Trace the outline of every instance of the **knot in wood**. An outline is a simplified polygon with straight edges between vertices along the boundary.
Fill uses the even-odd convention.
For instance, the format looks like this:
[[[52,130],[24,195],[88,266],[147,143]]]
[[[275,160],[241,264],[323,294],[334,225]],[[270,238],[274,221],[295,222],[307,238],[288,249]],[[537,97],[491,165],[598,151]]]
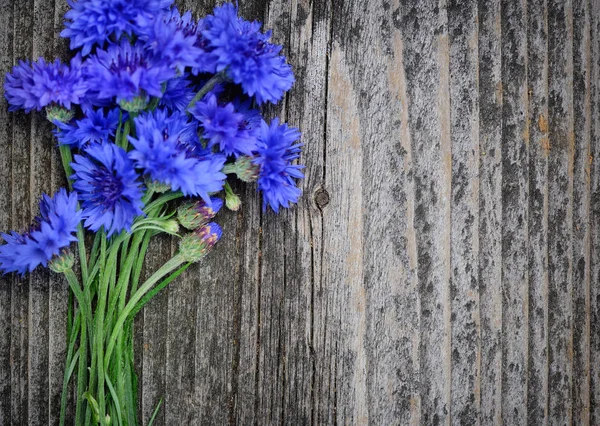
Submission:
[[[314,200],[316,204],[319,209],[322,209],[329,204],[330,200],[330,196],[328,192],[323,188],[318,188],[320,189],[317,189],[314,195]]]

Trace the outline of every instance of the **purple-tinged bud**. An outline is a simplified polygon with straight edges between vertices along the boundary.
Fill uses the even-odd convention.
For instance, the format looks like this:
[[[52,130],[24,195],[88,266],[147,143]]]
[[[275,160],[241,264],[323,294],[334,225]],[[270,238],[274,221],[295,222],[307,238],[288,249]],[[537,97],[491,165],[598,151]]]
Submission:
[[[213,248],[216,243],[222,236],[222,231],[219,225],[214,221],[203,226],[199,229],[182,237],[180,244],[179,253],[186,262],[197,262],[207,255],[209,251]]]
[[[229,163],[225,165],[223,172],[227,174],[235,173],[239,179],[245,182],[253,182],[257,180],[260,172],[260,166],[254,163],[254,158],[249,156],[241,156],[233,163]]]
[[[189,201],[184,203],[178,208],[177,215],[180,224],[184,227],[190,230],[194,230],[199,228],[213,218],[223,206],[223,202],[220,198],[212,197],[210,207],[204,200],[194,201]]]
[[[69,110],[57,105],[54,105],[46,107],[46,116],[48,120],[52,123],[58,122],[65,123],[70,121],[74,116],[73,111]]]
[[[239,179],[245,182],[255,182],[258,178],[260,171],[260,166],[254,163],[254,158],[247,156],[241,156],[236,160],[235,164],[237,168],[236,173]]]
[[[222,236],[222,230],[220,226],[215,222],[211,222],[201,227],[201,228],[196,231],[197,234],[207,246],[210,250],[218,241]]]
[[[60,273],[64,273],[73,268],[74,262],[74,257],[72,253],[68,250],[62,250],[60,254],[52,258],[49,263],[49,267],[53,272]]]

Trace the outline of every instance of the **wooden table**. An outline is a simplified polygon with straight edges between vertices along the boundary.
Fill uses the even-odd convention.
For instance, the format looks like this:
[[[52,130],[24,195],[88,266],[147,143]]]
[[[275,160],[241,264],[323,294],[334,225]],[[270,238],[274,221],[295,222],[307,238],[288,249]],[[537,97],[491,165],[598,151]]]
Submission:
[[[284,47],[298,82],[282,105],[268,110],[303,130],[304,196],[298,206],[279,215],[263,211],[254,187],[236,187],[244,202],[242,212],[220,214],[225,237],[205,263],[192,269],[144,310],[136,324],[141,411],[146,420],[161,397],[166,399],[156,424],[318,425],[495,424],[600,424],[600,4],[594,0],[467,1],[381,0],[239,0],[243,17],[262,20]],[[24,279],[6,276],[0,284],[0,425],[56,424],[64,365],[67,285],[59,277],[41,270]],[[0,102],[0,229],[26,228],[35,214],[39,195],[64,185],[58,154],[43,114],[8,113],[3,96]],[[0,5],[0,69],[4,75],[20,58],[68,56],[67,42],[59,37],[66,0],[1,0]],[[176,247],[174,240],[156,241],[147,257],[151,269],[168,258]],[[213,8],[212,0],[178,1],[181,8],[203,13]]]

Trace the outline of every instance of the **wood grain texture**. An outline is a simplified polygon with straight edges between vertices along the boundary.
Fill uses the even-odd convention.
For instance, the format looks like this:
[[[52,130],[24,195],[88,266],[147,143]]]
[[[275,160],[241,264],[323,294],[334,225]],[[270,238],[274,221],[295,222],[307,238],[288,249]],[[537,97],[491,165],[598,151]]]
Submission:
[[[572,5],[570,1],[548,1],[549,59],[549,126],[550,148],[548,161],[549,173],[548,184],[549,200],[548,238],[549,334],[548,352],[549,374],[549,385],[552,389],[548,402],[549,417],[559,424],[572,424],[572,403],[571,392],[573,381],[572,368],[573,356],[572,299],[573,288],[572,277],[573,237],[573,174],[574,139],[573,116],[573,63],[572,48],[573,26]]]
[[[502,424],[502,289],[501,285],[502,273],[502,199],[501,195],[502,173],[502,100],[501,45],[501,12],[500,3],[483,0],[478,3],[479,37],[478,43],[479,61],[479,111],[480,145],[479,175],[480,183],[479,210],[479,244],[478,275],[480,299],[480,317],[481,391],[481,408],[479,416],[481,424]]]
[[[298,206],[277,215],[263,211],[254,186],[235,186],[244,203],[241,212],[222,212],[218,218],[225,237],[203,263],[191,268],[141,312],[135,324],[137,370],[140,376],[140,415],[145,425],[159,400],[165,401],[154,424],[416,425],[421,424],[600,424],[600,5],[594,0],[461,1],[451,0],[239,0],[241,15],[264,22],[295,68],[296,85],[280,105],[266,108],[267,118],[278,117],[303,130],[305,178],[300,184],[305,193]],[[4,276],[0,284],[0,424],[56,424],[65,352],[67,286],[56,274],[41,270],[24,278]],[[25,229],[36,214],[39,195],[66,184],[44,114],[8,113],[3,95],[0,100],[0,194],[0,230]],[[5,73],[20,59],[40,56],[68,58],[67,42],[59,37],[66,0],[0,0],[0,72]],[[145,277],[176,250],[176,240],[164,238],[151,242]],[[177,5],[200,16],[224,1],[177,1]]]
[[[527,73],[529,92],[528,96],[529,138],[529,201],[528,205],[529,247],[528,259],[529,299],[529,328],[527,391],[528,395],[527,406],[527,423],[548,423],[547,401],[548,389],[548,211],[548,160],[550,145],[548,122],[548,18],[547,1],[528,1],[527,8],[528,29],[527,34],[527,50],[528,64]]]
[[[526,1],[520,0],[501,4],[501,48],[502,96],[503,100],[501,152],[502,164],[502,278],[500,283],[502,290],[502,420],[508,424],[517,425],[526,424],[528,339],[528,261],[528,236],[529,164],[528,149],[530,120],[528,114],[528,103],[529,91],[527,79],[527,22]]]

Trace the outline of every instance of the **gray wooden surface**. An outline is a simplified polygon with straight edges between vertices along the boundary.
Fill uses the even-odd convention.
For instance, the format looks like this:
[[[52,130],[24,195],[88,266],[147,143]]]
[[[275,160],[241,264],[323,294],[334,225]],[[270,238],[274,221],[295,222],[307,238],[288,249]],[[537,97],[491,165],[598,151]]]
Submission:
[[[293,64],[298,82],[283,104],[267,112],[303,129],[305,177],[300,205],[279,215],[263,213],[254,188],[237,187],[245,203],[242,212],[221,214],[224,237],[210,257],[161,294],[139,316],[136,328],[141,413],[146,421],[160,398],[165,400],[156,424],[278,424],[435,425],[600,424],[600,2],[596,0],[404,0],[239,0],[242,16],[264,21]],[[41,270],[24,279],[4,277],[0,284],[0,425],[56,424],[65,352],[66,282]],[[31,222],[40,192],[53,190],[65,183],[48,125],[42,115],[8,114],[4,99],[0,99],[0,229],[22,228]],[[5,74],[19,58],[67,56],[66,41],[58,37],[66,0],[0,0],[0,71]],[[176,249],[173,240],[156,240],[146,260],[152,270]],[[211,0],[184,0],[177,4],[203,14],[214,6]]]

